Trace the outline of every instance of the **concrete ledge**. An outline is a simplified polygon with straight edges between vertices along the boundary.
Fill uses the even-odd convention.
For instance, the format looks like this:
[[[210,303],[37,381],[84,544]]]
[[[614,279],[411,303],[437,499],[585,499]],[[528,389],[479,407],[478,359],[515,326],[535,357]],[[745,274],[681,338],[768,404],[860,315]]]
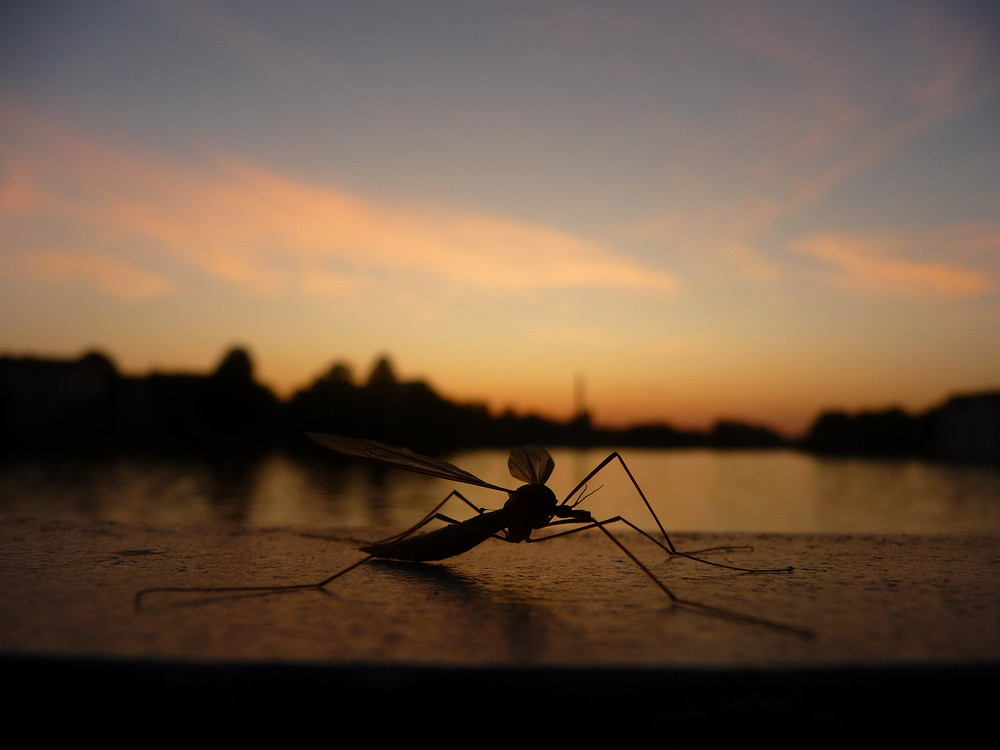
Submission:
[[[148,525],[7,518],[0,523],[0,655],[6,684],[18,686],[18,700],[85,721],[110,712],[155,731],[189,731],[198,722],[222,733],[255,727],[338,736],[451,731],[460,723],[476,736],[531,731],[563,737],[638,737],[656,731],[664,738],[789,738],[808,724],[808,746],[822,746],[824,737],[904,735],[914,728],[950,727],[952,742],[989,715],[973,707],[995,690],[1000,660],[1000,535],[911,536],[678,534],[673,540],[683,549],[751,543],[755,551],[712,554],[711,560],[758,567],[795,566],[794,573],[744,574],[667,556],[633,536],[621,537],[679,597],[812,630],[813,636],[677,608],[608,540],[587,533],[532,546],[489,542],[443,565],[366,564],[339,579],[328,590],[259,595],[189,593],[156,595],[135,611],[134,593],[148,586],[221,586],[315,582],[358,559],[352,538],[376,539],[386,531],[161,527]]]

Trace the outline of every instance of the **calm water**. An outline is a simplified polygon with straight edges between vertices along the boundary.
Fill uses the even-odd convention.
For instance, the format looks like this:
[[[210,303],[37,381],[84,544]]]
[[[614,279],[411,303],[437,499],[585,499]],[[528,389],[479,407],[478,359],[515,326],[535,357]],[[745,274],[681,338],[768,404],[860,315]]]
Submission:
[[[1000,469],[939,464],[914,461],[830,460],[789,451],[627,450],[624,457],[669,531],[828,532],[927,532],[1000,531]],[[455,486],[480,507],[498,508],[506,498],[499,493],[360,462],[303,462],[282,455],[245,465],[213,465],[197,461],[122,461],[100,464],[79,461],[37,462],[0,466],[0,515],[186,523],[236,521],[252,525],[290,525],[310,527],[385,525],[403,527],[418,520]],[[597,516],[622,515],[643,527],[653,527],[648,515],[617,462],[603,470],[588,489],[598,489],[585,503]],[[549,483],[560,498],[607,455],[607,449],[552,450],[557,467]],[[519,484],[506,471],[507,452],[488,450],[454,454],[450,460],[487,481],[507,487]],[[470,512],[456,504],[449,512],[462,518]]]

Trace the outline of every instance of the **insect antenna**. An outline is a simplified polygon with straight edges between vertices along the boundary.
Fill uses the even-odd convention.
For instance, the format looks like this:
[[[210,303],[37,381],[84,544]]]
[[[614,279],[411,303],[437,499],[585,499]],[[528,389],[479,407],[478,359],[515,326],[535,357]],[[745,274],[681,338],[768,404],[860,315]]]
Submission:
[[[570,508],[575,508],[597,492],[603,488],[603,484],[591,491],[587,491],[589,485],[585,484],[579,489],[579,497],[571,503],[567,503]]]

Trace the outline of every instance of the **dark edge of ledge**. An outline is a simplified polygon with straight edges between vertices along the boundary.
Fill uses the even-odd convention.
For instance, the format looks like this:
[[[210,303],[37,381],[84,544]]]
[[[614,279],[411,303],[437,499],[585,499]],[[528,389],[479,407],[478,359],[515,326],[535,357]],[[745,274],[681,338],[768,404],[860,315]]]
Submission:
[[[163,735],[233,738],[238,734],[348,738],[420,737],[430,730],[452,732],[460,725],[477,736],[526,732],[534,737],[639,739],[746,740],[825,746],[862,739],[945,736],[952,742],[992,726],[994,720],[985,708],[1000,682],[1000,664],[782,669],[721,669],[618,667],[460,668],[425,666],[331,665],[268,663],[203,663],[1,655],[0,672],[12,693],[4,705],[12,718],[41,710],[83,726],[100,726],[98,737],[127,736],[134,740]]]

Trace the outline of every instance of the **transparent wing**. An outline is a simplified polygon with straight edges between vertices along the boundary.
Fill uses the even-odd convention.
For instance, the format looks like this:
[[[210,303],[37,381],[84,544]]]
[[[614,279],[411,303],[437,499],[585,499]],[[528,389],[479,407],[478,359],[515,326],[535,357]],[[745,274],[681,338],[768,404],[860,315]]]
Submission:
[[[544,484],[548,479],[554,467],[554,461],[546,450],[538,446],[526,445],[512,450],[508,463],[509,470],[512,476],[527,483],[537,483]]]
[[[394,446],[370,440],[341,437],[331,434],[305,433],[311,440],[329,449],[348,455],[374,460],[418,473],[510,493],[511,490],[491,484],[447,462],[418,454],[406,448]]]

